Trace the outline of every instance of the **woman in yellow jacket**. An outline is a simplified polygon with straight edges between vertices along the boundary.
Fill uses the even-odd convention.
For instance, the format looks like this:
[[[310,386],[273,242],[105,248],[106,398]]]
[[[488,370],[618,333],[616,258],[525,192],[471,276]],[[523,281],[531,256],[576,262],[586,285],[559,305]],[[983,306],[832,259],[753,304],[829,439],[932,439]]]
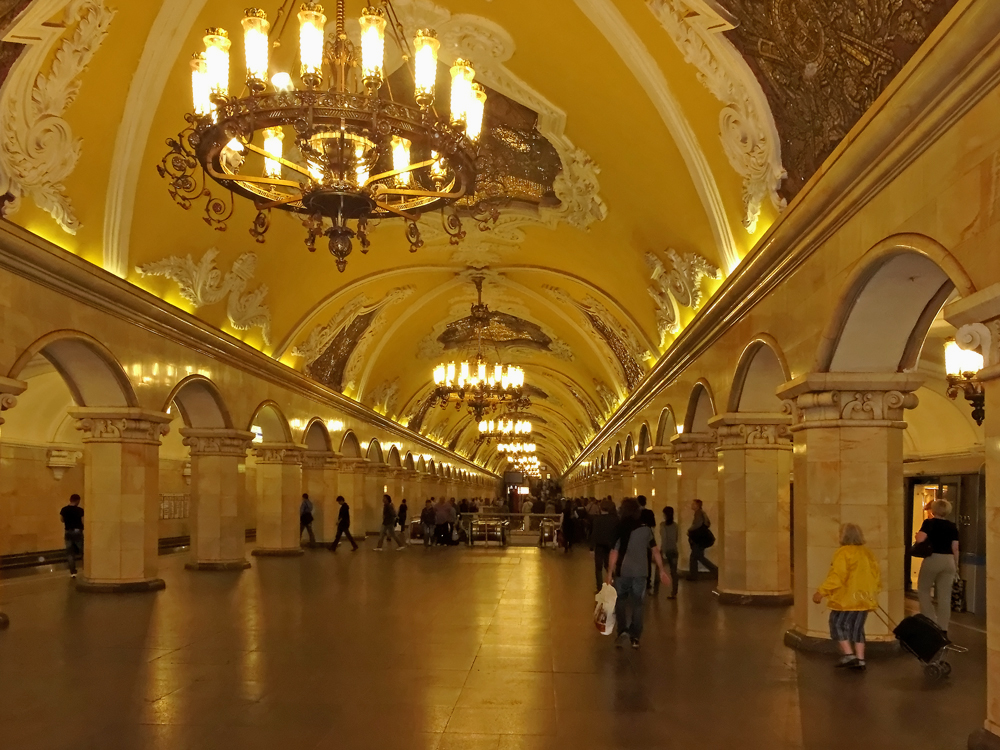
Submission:
[[[865,544],[863,532],[856,524],[849,523],[841,526],[840,546],[834,555],[830,571],[826,579],[813,596],[813,601],[818,604],[827,597],[830,610],[829,624],[832,639],[839,643],[843,655],[837,666],[860,670],[865,670],[865,639],[864,628],[868,613],[877,608],[877,598],[881,589],[879,564]]]

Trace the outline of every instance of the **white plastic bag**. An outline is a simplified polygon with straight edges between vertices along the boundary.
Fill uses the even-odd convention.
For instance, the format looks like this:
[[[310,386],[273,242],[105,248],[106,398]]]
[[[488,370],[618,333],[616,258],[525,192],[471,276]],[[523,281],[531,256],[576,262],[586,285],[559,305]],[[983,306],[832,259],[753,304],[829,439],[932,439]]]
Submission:
[[[615,610],[617,598],[617,592],[611,585],[604,583],[601,589],[595,596],[596,606],[594,614],[594,622],[595,626],[602,635],[611,635],[614,631],[616,623]]]

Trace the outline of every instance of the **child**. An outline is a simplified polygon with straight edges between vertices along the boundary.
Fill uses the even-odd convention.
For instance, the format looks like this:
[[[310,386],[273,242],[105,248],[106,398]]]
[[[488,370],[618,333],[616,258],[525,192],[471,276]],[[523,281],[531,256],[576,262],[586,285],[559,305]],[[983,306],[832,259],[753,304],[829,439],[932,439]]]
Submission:
[[[830,610],[829,624],[832,639],[838,642],[843,655],[837,666],[862,671],[866,668],[864,627],[868,612],[877,608],[877,598],[881,588],[879,565],[865,544],[863,533],[857,524],[849,523],[841,527],[840,546],[834,555],[830,571],[826,579],[813,596],[813,601],[818,604],[827,597]]]

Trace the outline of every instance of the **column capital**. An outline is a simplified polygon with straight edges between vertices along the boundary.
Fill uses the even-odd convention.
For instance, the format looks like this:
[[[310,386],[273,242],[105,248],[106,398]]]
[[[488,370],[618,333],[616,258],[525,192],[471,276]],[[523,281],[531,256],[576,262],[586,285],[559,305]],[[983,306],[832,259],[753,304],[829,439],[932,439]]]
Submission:
[[[172,418],[165,413],[131,407],[83,407],[70,410],[70,416],[77,420],[76,429],[84,432],[83,443],[132,443],[154,445],[160,445],[160,437],[167,434]]]
[[[269,443],[265,442],[254,444],[254,454],[258,462],[264,464],[301,464],[304,446],[292,443]]]
[[[718,451],[727,450],[792,450],[792,444],[790,428],[792,420],[788,414],[742,412],[721,414],[708,420],[709,426],[715,430],[718,438]]]
[[[16,397],[25,391],[27,387],[26,382],[5,377],[0,377],[0,412],[12,408],[16,405],[17,401]],[[0,416],[0,425],[4,424],[4,419]]]
[[[903,411],[917,407],[918,399],[913,392],[923,384],[923,378],[907,373],[811,373],[792,380],[779,388],[776,395],[784,401],[784,410],[792,416],[791,432],[816,427],[890,427],[904,429]]]
[[[674,450],[674,460],[679,463],[702,461],[717,462],[716,449],[716,436],[712,433],[681,433],[671,437],[671,443]]]
[[[336,466],[336,460],[339,454],[332,451],[325,451],[305,450],[301,454],[303,469],[317,469],[332,468]]]
[[[245,457],[247,451],[252,445],[254,434],[248,431],[228,429],[181,428],[179,432],[183,439],[183,444],[189,447],[192,456],[228,456]]]
[[[353,473],[361,471],[364,471],[366,465],[369,463],[367,459],[359,458],[348,458],[340,456],[336,459],[336,463],[339,470],[344,473]]]

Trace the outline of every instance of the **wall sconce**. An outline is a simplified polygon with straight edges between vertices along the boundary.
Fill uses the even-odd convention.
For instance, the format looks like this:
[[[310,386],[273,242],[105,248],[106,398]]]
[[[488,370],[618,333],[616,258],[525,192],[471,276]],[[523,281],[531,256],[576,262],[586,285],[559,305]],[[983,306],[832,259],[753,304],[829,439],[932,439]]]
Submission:
[[[977,375],[984,365],[984,358],[978,352],[960,347],[954,340],[949,340],[945,346],[945,356],[946,376],[948,384],[947,395],[954,400],[961,392],[964,397],[972,406],[972,416],[978,425],[982,425],[985,417],[985,395],[982,385],[977,379]]]

